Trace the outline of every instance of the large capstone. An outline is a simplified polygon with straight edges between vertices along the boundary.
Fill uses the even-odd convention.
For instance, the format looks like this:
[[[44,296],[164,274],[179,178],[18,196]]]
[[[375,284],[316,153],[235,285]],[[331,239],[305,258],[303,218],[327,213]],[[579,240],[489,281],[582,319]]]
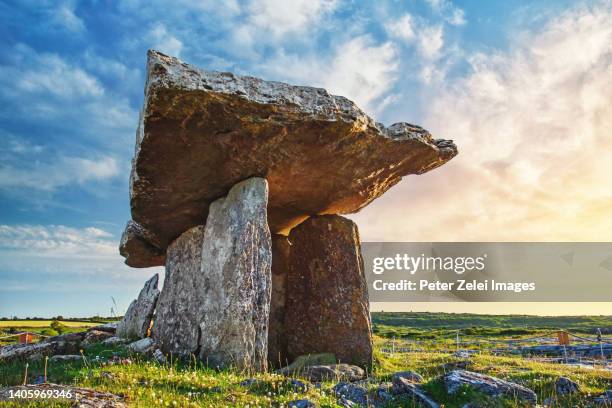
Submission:
[[[291,244],[289,254],[284,319],[284,332],[280,335],[286,338],[286,358],[290,361],[301,355],[317,353],[333,353],[340,362],[370,367],[372,360],[372,349],[371,326],[368,296],[357,226],[352,221],[336,215],[313,216],[291,231],[289,238]]]
[[[217,200],[211,204],[205,227],[197,227],[189,230],[170,245],[166,264],[167,274],[152,334],[164,352],[185,355],[193,354],[212,366],[233,366],[239,368],[263,370],[267,367],[267,345],[271,282],[271,239],[266,212],[268,189],[266,180],[261,178],[251,178],[233,186],[226,197]]]
[[[290,85],[226,73],[205,71],[154,51],[149,51],[145,98],[138,131],[130,185],[132,218],[135,224],[129,224],[121,246],[127,264],[136,267],[163,265],[167,246],[184,232],[195,226],[205,224],[211,202],[225,195],[234,184],[253,176],[265,177],[269,184],[268,218],[271,232],[284,234],[312,214],[342,214],[356,212],[381,195],[406,175],[425,173],[445,163],[458,153],[452,141],[435,139],[424,129],[403,122],[387,127],[375,122],[347,98],[331,95],[324,89]]]
[[[116,330],[116,335],[122,338],[137,339],[147,337],[150,328],[154,313],[160,291],[158,289],[158,274],[156,274],[146,282],[137,299],[132,302],[129,307],[123,318],[119,323]]]

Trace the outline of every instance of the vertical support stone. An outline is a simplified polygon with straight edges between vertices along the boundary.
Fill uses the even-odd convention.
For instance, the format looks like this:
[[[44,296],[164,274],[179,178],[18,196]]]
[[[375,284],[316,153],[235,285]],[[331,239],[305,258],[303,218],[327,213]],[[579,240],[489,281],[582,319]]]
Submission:
[[[271,286],[271,238],[267,220],[268,185],[266,179],[252,178],[234,185],[226,197],[217,200],[211,204],[205,228],[202,255],[202,272],[206,280],[204,291],[204,313],[201,320],[200,358],[214,365],[265,370],[267,366],[267,343]]]
[[[160,292],[158,289],[158,282],[159,276],[156,274],[146,282],[143,288],[140,292],[138,298],[131,303],[123,318],[117,326],[116,335],[123,338],[132,339],[140,339],[148,336],[148,334]]]
[[[225,198],[220,198],[211,204],[205,227],[193,227],[172,243],[168,249],[166,266],[168,275],[164,287],[153,332],[163,351],[185,355],[192,353],[210,365],[222,367],[232,366],[242,369],[265,370],[267,366],[268,329],[271,283],[271,239],[267,219],[268,186],[266,180],[261,178],[252,178],[234,185]]]
[[[280,368],[292,362],[287,360],[287,340],[284,330],[287,277],[289,269],[290,244],[288,238],[282,235],[274,234],[272,237],[272,288],[268,337],[268,361],[271,366]]]
[[[327,352],[334,353],[337,359],[342,362],[355,364],[370,368],[372,361],[372,347],[371,326],[368,296],[357,226],[351,220],[336,215],[312,216],[290,232],[289,239],[291,244],[287,276],[284,327],[287,344],[287,359],[294,359],[300,355]]]
[[[158,302],[155,322],[152,331],[152,335],[164,353],[178,357],[188,358],[192,355],[197,355],[200,335],[199,325],[201,316],[206,312],[204,308],[204,294],[205,278],[201,272],[202,250],[204,231],[204,226],[196,226],[185,232],[169,245],[166,254],[166,263],[164,284]]]

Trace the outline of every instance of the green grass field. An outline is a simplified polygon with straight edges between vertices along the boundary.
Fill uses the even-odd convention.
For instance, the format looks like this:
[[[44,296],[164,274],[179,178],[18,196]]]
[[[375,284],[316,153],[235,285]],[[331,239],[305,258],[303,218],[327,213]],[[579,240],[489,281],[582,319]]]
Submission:
[[[76,363],[57,363],[49,366],[49,380],[58,383],[73,384],[123,394],[127,397],[130,407],[282,407],[292,400],[307,398],[322,407],[339,407],[331,391],[334,381],[327,382],[306,392],[295,392],[280,376],[269,373],[255,375],[233,371],[216,371],[197,364],[172,362],[164,365],[134,357],[134,364],[103,366],[96,360],[108,358],[115,354],[123,356],[128,355],[124,347],[106,347],[97,345],[84,350],[85,359]],[[539,331],[562,328],[591,333],[594,327],[611,328],[612,318],[554,318],[482,316],[470,315],[445,315],[448,326],[434,314],[375,314],[373,316],[374,325],[396,331],[392,338],[401,333],[407,335],[400,341],[418,338],[428,340],[423,334],[433,329],[439,334],[449,335],[455,329],[472,329],[481,334],[487,329],[491,338],[506,336],[522,337],[524,333],[503,334],[506,329]],[[581,385],[581,394],[559,399],[555,407],[586,407],[593,396],[612,388],[612,371],[600,369],[587,369],[566,365],[534,361],[515,356],[499,356],[490,354],[485,347],[481,353],[471,357],[469,370],[492,375],[522,384],[534,390],[540,402],[554,395],[554,380],[560,376],[567,376]],[[456,396],[448,396],[439,378],[450,369],[449,365],[463,360],[449,352],[437,350],[436,341],[423,341],[426,349],[421,351],[389,353],[383,351],[392,339],[379,334],[375,336],[375,361],[370,388],[375,388],[379,382],[389,380],[392,373],[401,370],[415,370],[425,377],[424,389],[446,408],[461,407],[467,402],[478,401],[484,407],[521,407],[521,402],[505,399],[491,400],[467,388]],[[0,385],[14,385],[23,382],[24,363],[0,365]],[[31,363],[29,367],[30,380],[43,373],[43,363]],[[254,387],[241,386],[240,381],[254,377],[262,381]],[[387,407],[415,407],[411,401],[397,400]],[[31,402],[30,406],[64,406],[68,405]]]
[[[7,328],[48,328],[52,321],[53,320],[7,320],[5,321],[0,321],[0,330]],[[63,320],[59,322],[67,327],[80,328],[84,328],[91,327],[101,324],[98,322],[91,322],[71,321],[67,321]]]

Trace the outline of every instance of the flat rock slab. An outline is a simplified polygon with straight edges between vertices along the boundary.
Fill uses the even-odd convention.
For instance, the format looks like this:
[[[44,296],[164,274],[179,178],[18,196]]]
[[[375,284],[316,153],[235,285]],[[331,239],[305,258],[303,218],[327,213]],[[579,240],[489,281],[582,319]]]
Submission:
[[[130,191],[133,224],[129,223],[120,247],[127,264],[136,267],[162,265],[167,246],[184,231],[205,223],[210,203],[226,194],[234,184],[253,176],[264,177],[269,181],[269,222],[272,233],[285,233],[312,214],[353,213],[370,203],[408,174],[421,174],[442,165],[458,153],[452,141],[435,139],[424,129],[403,122],[386,128],[376,123],[347,98],[331,95],[324,89],[291,85],[227,73],[209,72],[154,51],[149,51],[144,104],[138,128]]]
[[[37,360],[43,359],[46,356],[51,356],[59,354],[78,354],[85,332],[82,333],[72,333],[64,335],[49,337],[38,343],[24,343],[8,345],[0,348],[0,362],[3,363],[14,361]]]
[[[132,302],[123,318],[118,324],[116,330],[117,337],[132,339],[138,339],[147,337],[157,302],[160,292],[158,289],[158,282],[159,276],[156,274],[146,282],[137,299]],[[109,333],[108,337],[112,337]]]
[[[366,377],[365,371],[360,367],[342,363],[340,364],[314,365],[305,366],[297,368],[286,367],[276,371],[276,373],[287,376],[293,376],[305,378],[312,382],[319,382],[329,380],[339,380],[351,382],[362,380]]]
[[[69,400],[74,402],[73,406],[81,408],[123,408],[127,407],[123,396],[101,391],[85,388],[49,383],[43,383],[45,384],[18,386],[8,387],[0,389],[0,401],[14,401],[27,402],[32,400],[31,398],[27,399],[23,399],[19,398],[15,399],[11,399],[11,391],[16,392],[35,392],[33,391],[56,393],[64,393],[61,395],[70,395],[70,397],[63,400]]]
[[[512,398],[517,398],[533,405],[537,403],[537,396],[535,392],[521,385],[494,377],[478,373],[461,370],[454,370],[444,376],[445,385],[449,394],[453,394],[461,390],[462,387],[466,385],[471,387],[475,390],[491,397],[506,396]]]
[[[434,408],[438,408],[441,406],[429,396],[426,393],[420,386],[405,378],[400,376],[393,376],[392,394],[403,396],[419,406],[419,407]]]

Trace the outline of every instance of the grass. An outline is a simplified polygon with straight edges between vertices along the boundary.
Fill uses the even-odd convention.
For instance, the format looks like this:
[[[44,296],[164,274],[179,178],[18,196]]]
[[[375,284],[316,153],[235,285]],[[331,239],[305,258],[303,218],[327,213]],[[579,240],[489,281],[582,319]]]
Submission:
[[[50,326],[52,320],[7,320],[5,321],[0,321],[0,329],[19,328],[46,328]],[[67,321],[58,321],[63,325],[68,327],[79,328],[84,328],[91,327],[101,324],[97,322]]]
[[[0,320],[0,337],[4,337],[13,334],[23,332],[28,332],[51,336],[61,334],[51,328],[52,320]],[[62,333],[66,333],[82,331],[86,329],[100,324],[99,322],[77,321],[59,321],[62,327]],[[10,344],[17,341],[17,337],[12,337],[10,338],[0,338],[0,346]]]
[[[124,347],[95,345],[84,350],[85,360],[74,363],[56,363],[49,366],[49,381],[88,387],[125,395],[131,407],[160,407],[281,407],[293,400],[307,398],[322,407],[339,407],[331,391],[335,381],[322,383],[320,388],[313,387],[306,391],[294,390],[284,378],[271,373],[253,374],[232,370],[216,371],[200,364],[175,362],[160,364],[135,357],[132,364],[103,365],[99,362],[115,355],[125,357],[127,353]],[[581,385],[581,394],[558,399],[557,407],[584,407],[592,397],[612,387],[612,371],[588,369],[524,359],[517,356],[498,356],[489,354],[485,348],[482,353],[471,356],[469,370],[488,374],[527,386],[538,394],[538,402],[554,395],[554,382],[560,376],[567,376]],[[510,399],[490,399],[467,387],[455,395],[448,395],[440,377],[450,370],[449,366],[464,361],[451,353],[439,351],[435,342],[426,342],[423,351],[389,354],[381,351],[390,339],[376,334],[375,339],[375,361],[372,376],[376,381],[370,383],[369,388],[375,388],[381,381],[389,381],[393,372],[413,369],[425,378],[424,389],[446,408],[461,407],[466,403],[477,401],[484,407],[522,407],[521,402]],[[23,382],[24,363],[0,364],[0,386],[14,385]],[[402,331],[419,333],[427,329],[416,325],[412,326],[392,325],[411,317],[401,316],[398,320],[381,319],[375,314],[373,318],[375,322]],[[30,363],[29,370],[30,380],[43,373],[43,363]],[[477,329],[494,329],[488,336],[499,337],[501,331],[509,328],[496,328],[485,323]],[[388,407],[413,407],[412,401],[397,399]],[[551,329],[541,326],[542,321],[528,319],[527,326],[534,330]],[[257,378],[259,382],[250,386],[240,385],[247,378]],[[449,335],[449,330],[437,325],[435,333]],[[472,327],[474,323],[470,315],[463,323],[464,327]],[[454,315],[451,327],[460,327],[460,318]],[[33,402],[30,406],[69,406],[61,403],[43,405]],[[590,332],[589,326],[581,326],[583,332]],[[557,320],[558,325],[564,320]]]
[[[462,334],[469,335],[478,335],[492,337],[504,337],[536,335],[553,330],[566,330],[571,332],[593,336],[599,327],[603,333],[612,333],[612,316],[537,316],[515,315],[487,315],[415,312],[376,312],[372,314],[373,331],[380,336],[390,338],[394,337],[412,339],[437,339],[441,336],[449,335],[454,330],[461,330]]]

